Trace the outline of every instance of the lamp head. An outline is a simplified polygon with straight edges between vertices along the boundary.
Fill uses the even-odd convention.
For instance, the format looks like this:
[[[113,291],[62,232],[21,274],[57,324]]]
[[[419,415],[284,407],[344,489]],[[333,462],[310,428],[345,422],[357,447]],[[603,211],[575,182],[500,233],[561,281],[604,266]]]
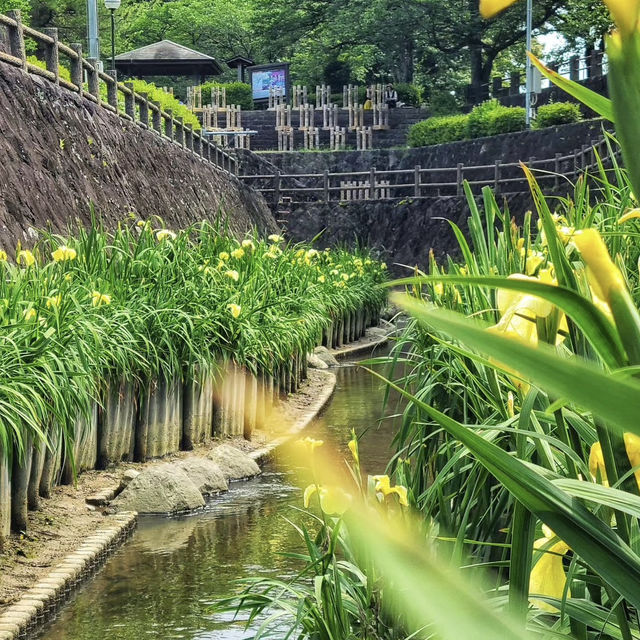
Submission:
[[[118,10],[121,4],[121,0],[105,0],[105,7],[110,10]]]

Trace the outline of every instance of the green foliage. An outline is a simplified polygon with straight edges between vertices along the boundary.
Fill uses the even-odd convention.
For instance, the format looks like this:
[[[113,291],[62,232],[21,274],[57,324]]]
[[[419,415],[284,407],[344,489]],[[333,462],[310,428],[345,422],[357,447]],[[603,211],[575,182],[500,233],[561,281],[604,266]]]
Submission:
[[[455,94],[452,94],[450,90],[436,90],[430,92],[428,97],[427,104],[429,111],[432,116],[442,116],[456,114],[459,110],[459,105]]]
[[[159,102],[163,110],[170,109],[175,117],[182,117],[184,124],[191,124],[195,130],[201,130],[201,125],[198,119],[185,105],[180,103],[175,97],[159,88],[155,84],[140,80],[133,80],[134,90],[138,93],[147,93],[149,99],[155,101]]]
[[[399,101],[404,103],[409,106],[418,107],[422,104],[422,89],[416,85],[408,83],[398,83],[394,85],[397,92]]]
[[[506,107],[502,105],[496,100],[491,100],[475,107],[469,115],[468,124],[467,135],[470,139],[524,130],[526,126],[525,109],[518,107]]]
[[[581,119],[581,112],[578,104],[567,102],[559,102],[541,106],[537,110],[536,126],[539,128],[577,122]]]
[[[211,104],[211,92],[213,87],[225,88],[226,92],[226,102],[230,105],[239,105],[244,110],[252,110],[254,106],[253,101],[251,86],[245,83],[239,82],[224,83],[212,82],[208,82],[201,85],[203,105]]]
[[[468,115],[454,115],[429,118],[410,127],[407,140],[410,147],[418,147],[456,141],[465,139],[467,133],[468,123]]]
[[[46,63],[38,58],[34,55],[29,55],[31,56],[27,56],[27,62],[42,69],[46,70]],[[59,65],[59,73],[60,77],[70,82],[71,82],[71,76],[69,70],[64,67],[65,66]]]

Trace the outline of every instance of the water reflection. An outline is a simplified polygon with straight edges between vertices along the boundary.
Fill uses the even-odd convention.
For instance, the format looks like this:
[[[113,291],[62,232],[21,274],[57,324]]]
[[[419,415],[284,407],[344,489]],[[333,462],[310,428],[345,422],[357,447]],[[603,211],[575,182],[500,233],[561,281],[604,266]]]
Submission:
[[[132,640],[140,638],[206,640],[220,639],[233,640],[250,637],[241,621],[233,621],[231,615],[211,614],[210,608],[213,602],[238,590],[238,579],[262,576],[286,578],[294,575],[297,565],[281,553],[297,547],[300,542],[296,532],[284,519],[300,522],[308,516],[294,508],[301,503],[301,490],[295,486],[285,460],[278,460],[274,468],[255,480],[235,484],[230,492],[211,501],[204,512],[180,518],[143,518],[131,541],[116,554],[98,576],[81,590],[42,637],[46,640]],[[392,420],[379,422],[384,392],[383,386],[367,372],[352,366],[339,369],[336,393],[320,424],[312,428],[315,436],[333,440],[337,445],[346,447],[351,428],[367,432],[361,443],[361,457],[369,472],[382,472],[388,460],[393,431]],[[387,414],[396,409],[393,400]]]

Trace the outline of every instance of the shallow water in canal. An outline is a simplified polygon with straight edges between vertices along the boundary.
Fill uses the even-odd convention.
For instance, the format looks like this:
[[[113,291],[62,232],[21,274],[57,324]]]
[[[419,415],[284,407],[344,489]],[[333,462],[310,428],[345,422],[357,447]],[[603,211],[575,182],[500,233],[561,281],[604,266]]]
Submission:
[[[229,492],[210,501],[205,510],[193,515],[175,518],[145,516],[130,541],[115,554],[97,576],[82,588],[41,636],[45,640],[138,640],[142,638],[205,640],[221,639],[234,640],[251,637],[253,633],[231,615],[211,612],[211,604],[238,591],[238,580],[250,577],[288,577],[294,575],[298,565],[280,554],[300,548],[299,536],[285,518],[295,521],[305,517],[293,507],[301,506],[302,490],[293,484],[292,473],[285,460],[279,460],[256,480],[232,484]],[[310,427],[307,434],[329,440],[345,451],[352,427],[359,434],[366,432],[359,444],[362,463],[370,473],[382,473],[389,458],[395,420],[391,418],[380,421],[385,387],[368,372],[353,366],[337,368],[337,388],[319,423]],[[399,409],[397,398],[392,398],[385,413],[390,416]]]

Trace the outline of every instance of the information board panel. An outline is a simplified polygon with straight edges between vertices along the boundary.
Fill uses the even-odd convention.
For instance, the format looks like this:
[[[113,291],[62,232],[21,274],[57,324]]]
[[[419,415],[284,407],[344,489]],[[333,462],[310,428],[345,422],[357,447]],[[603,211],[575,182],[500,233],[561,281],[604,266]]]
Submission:
[[[250,81],[252,89],[252,93],[254,101],[267,101],[269,97],[269,93],[270,89],[281,89],[286,97],[289,92],[289,67],[288,63],[273,63],[275,64],[252,66],[247,69],[250,75]]]

